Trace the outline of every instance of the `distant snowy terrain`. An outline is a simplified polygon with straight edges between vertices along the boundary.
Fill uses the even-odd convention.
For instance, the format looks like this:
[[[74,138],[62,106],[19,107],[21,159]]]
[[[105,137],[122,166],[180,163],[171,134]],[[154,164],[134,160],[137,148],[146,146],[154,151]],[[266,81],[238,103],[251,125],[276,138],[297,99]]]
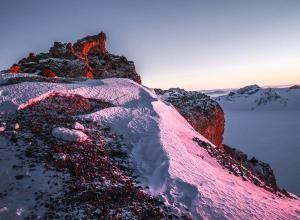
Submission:
[[[215,100],[219,102],[225,110],[244,110],[248,111],[250,110],[263,111],[267,110],[268,111],[277,111],[275,110],[284,111],[300,111],[300,98],[299,100],[300,93],[300,89],[280,88],[266,88],[264,89],[259,87],[255,86],[251,86],[247,87],[231,92],[227,95],[216,97]]]
[[[226,122],[224,138],[224,143],[237,148],[248,154],[269,163],[272,167],[277,178],[278,184],[288,190],[300,195],[300,164],[299,160],[300,150],[300,89],[296,86],[288,88],[268,88],[264,89],[253,85],[232,92],[226,95],[220,96],[215,98],[223,108],[225,113]]]
[[[128,79],[109,78],[111,79],[82,81],[65,84],[61,83],[26,82],[0,87],[0,115],[11,114],[49,96],[54,93],[69,95],[77,95],[113,104],[111,106],[86,114],[77,117],[81,120],[95,122],[102,127],[107,126],[118,135],[122,136],[133,163],[134,169],[143,187],[152,195],[158,197],[175,212],[188,214],[195,219],[300,219],[300,202],[298,198],[293,199],[284,197],[280,197],[266,190],[227,172],[205,149],[195,142],[195,138],[201,142],[210,144],[201,134],[197,133],[177,111],[174,107],[164,102],[152,91]],[[26,196],[20,197],[13,202],[0,199],[0,216],[11,211],[22,217],[22,212],[26,212]],[[10,159],[10,154],[1,153],[1,179],[12,178],[9,168],[4,167]],[[61,138],[70,135],[70,130],[60,129],[57,134],[57,128],[53,134]],[[56,187],[60,188],[60,181]],[[45,181],[49,178],[45,176]]]

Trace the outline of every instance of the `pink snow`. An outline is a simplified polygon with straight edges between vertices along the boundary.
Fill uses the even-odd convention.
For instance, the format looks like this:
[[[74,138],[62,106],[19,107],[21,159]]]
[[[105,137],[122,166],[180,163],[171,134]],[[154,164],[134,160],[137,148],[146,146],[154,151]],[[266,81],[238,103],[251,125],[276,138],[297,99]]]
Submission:
[[[152,91],[128,79],[113,79],[92,80],[70,84],[32,83],[23,83],[7,86],[0,88],[7,96],[0,99],[0,111],[2,103],[10,101],[18,108],[26,105],[34,100],[44,98],[53,91],[68,94],[76,94],[112,103],[114,107],[107,108],[90,114],[81,116],[81,119],[94,121],[102,125],[109,126],[117,134],[123,136],[133,163],[134,168],[143,186],[149,186],[149,193],[160,198],[178,212],[189,212],[196,219],[202,218],[207,219],[300,219],[300,203],[299,199],[280,198],[265,190],[230,174],[219,165],[215,159],[210,157],[207,152],[193,141],[194,136],[208,142],[203,136],[195,131],[181,115],[177,112],[175,108],[159,99]],[[73,136],[75,131],[84,133],[80,131],[58,127],[54,132],[55,136],[61,138]]]

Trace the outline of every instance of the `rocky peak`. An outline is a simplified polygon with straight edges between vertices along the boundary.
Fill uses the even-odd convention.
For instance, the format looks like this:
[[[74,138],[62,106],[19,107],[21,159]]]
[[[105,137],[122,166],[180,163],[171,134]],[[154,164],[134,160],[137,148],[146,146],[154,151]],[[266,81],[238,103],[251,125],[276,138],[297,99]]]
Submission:
[[[68,43],[54,42],[54,45],[50,48],[49,52],[53,58],[71,59],[76,59],[76,57],[73,52],[72,44],[70,43]]]
[[[56,76],[61,77],[67,77],[76,78],[81,77],[102,79],[115,77],[118,78],[129,78],[141,84],[141,76],[136,72],[134,64],[132,61],[128,61],[125,57],[111,54],[106,50],[106,38],[107,40],[106,33],[102,32],[97,35],[89,36],[79,40],[74,44],[68,43],[54,42],[54,44],[47,53],[40,53],[36,55],[34,53],[30,53],[28,57],[22,59],[16,64],[12,65],[12,67],[5,72],[18,73],[22,72],[31,73],[52,77]]]
[[[255,84],[253,85],[249,85],[241,88],[236,91],[236,93],[241,94],[248,94],[250,95],[255,93],[256,92],[262,88]]]
[[[77,41],[73,46],[74,53],[78,56],[84,59],[88,59],[88,55],[98,55],[107,56],[106,41],[106,34],[103,32],[100,33],[100,34],[92,36],[88,36],[82,39]]]

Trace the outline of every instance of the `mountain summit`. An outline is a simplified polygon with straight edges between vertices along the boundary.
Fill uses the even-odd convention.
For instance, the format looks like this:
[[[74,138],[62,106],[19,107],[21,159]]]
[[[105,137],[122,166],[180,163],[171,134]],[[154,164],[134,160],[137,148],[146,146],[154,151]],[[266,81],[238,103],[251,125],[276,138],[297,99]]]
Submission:
[[[31,54],[8,70],[0,74],[0,173],[1,177],[0,190],[0,217],[4,219],[24,218],[29,219],[177,219],[300,219],[300,201],[298,197],[277,187],[273,173],[269,166],[253,158],[249,160],[245,154],[222,144],[223,124],[219,126],[220,132],[209,131],[205,135],[217,142],[217,146],[201,134],[202,129],[214,128],[215,125],[201,127],[187,121],[198,118],[208,123],[225,123],[220,106],[203,94],[176,89],[166,91],[150,89],[142,85],[139,75],[135,72],[133,63],[122,57],[110,54],[105,49],[105,34],[101,34],[84,38],[74,44],[55,43],[48,53]],[[217,120],[206,120],[213,115],[211,109],[218,111]],[[197,113],[197,117],[191,117]]]
[[[102,31],[100,34],[91,36],[84,37],[73,44],[69,43],[54,42],[54,44],[47,53],[40,53],[36,55],[33,53],[29,53],[28,57],[20,60],[17,64],[13,64],[7,72],[16,73],[24,72],[29,73],[35,73],[42,76],[51,77],[59,76],[60,77],[83,77],[100,79],[114,77],[129,78],[141,84],[141,77],[136,73],[134,64],[132,61],[128,61],[124,56],[118,56],[109,53],[106,48],[106,34]]]

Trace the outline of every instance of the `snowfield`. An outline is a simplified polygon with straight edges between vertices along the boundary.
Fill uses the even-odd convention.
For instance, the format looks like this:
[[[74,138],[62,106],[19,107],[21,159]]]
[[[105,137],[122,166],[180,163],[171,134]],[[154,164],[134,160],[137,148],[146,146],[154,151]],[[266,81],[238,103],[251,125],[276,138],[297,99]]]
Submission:
[[[175,211],[179,213],[189,213],[195,219],[300,219],[300,199],[281,198],[236,176],[230,174],[225,170],[202,148],[192,139],[196,137],[204,141],[209,142],[201,134],[197,133],[179,113],[170,105],[159,99],[151,90],[128,79],[110,78],[111,79],[82,81],[68,84],[33,82],[27,82],[0,87],[0,114],[8,114],[24,107],[38,100],[43,99],[53,92],[58,92],[64,94],[76,94],[111,103],[115,105],[86,115],[80,115],[81,119],[93,121],[101,125],[110,127],[118,135],[122,135],[126,144],[130,146],[128,150],[133,161],[136,174],[144,187],[149,186],[148,192],[159,197]],[[17,207],[21,206],[15,201]],[[7,206],[1,203],[1,207]]]

